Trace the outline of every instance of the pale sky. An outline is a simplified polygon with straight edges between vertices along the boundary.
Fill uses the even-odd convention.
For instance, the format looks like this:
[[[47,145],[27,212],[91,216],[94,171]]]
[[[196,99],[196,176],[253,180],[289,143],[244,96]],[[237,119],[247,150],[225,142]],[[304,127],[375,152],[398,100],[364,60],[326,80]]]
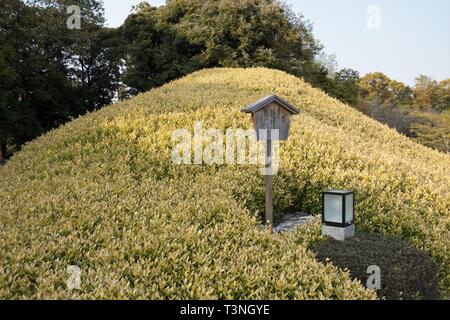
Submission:
[[[416,76],[423,74],[430,76],[437,80],[442,80],[450,77],[450,0],[292,0],[287,0],[296,13],[301,13],[314,24],[314,34],[325,46],[325,53],[336,55],[340,67],[349,67],[358,71],[363,75],[369,72],[380,71],[392,78],[412,85]],[[121,25],[130,12],[133,5],[138,4],[141,0],[104,0],[105,10],[108,25],[114,27]],[[149,0],[150,5],[158,6],[164,4],[165,0]]]

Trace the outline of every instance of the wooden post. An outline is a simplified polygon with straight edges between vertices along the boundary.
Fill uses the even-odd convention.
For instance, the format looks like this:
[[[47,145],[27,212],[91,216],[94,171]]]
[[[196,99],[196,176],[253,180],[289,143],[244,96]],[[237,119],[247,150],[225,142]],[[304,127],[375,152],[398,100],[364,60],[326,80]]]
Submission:
[[[273,194],[273,176],[269,175],[265,177],[265,213],[266,225],[271,229],[272,229],[273,223],[273,204],[272,200]]]
[[[273,224],[273,174],[272,169],[273,171],[272,165],[273,167],[272,160],[272,141],[268,140],[266,144],[266,155],[265,190],[265,221],[267,226],[272,230]]]

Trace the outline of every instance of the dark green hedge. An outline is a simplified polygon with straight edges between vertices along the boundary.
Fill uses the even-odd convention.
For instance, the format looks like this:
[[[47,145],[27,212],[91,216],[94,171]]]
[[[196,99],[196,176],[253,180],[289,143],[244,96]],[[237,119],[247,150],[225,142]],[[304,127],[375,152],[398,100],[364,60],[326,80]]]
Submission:
[[[329,239],[321,241],[312,248],[317,254],[318,260],[324,262],[329,261],[343,269],[348,269],[353,278],[358,278],[365,286],[370,275],[367,271],[368,267],[374,265],[379,266],[381,270],[381,288],[378,292],[379,296],[390,300],[405,299],[438,299],[436,266],[428,254],[414,247],[406,241],[396,238],[375,234],[359,233],[354,239],[342,242]]]

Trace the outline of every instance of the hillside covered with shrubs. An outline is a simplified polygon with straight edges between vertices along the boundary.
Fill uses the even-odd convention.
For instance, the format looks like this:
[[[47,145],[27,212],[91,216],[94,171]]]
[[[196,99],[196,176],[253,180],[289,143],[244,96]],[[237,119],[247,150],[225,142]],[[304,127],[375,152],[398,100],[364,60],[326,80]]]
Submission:
[[[286,212],[299,211],[317,215],[321,211],[320,196],[325,188],[353,189],[357,194],[356,217],[357,230],[394,235],[407,240],[430,255],[438,267],[440,293],[447,294],[450,286],[450,195],[449,156],[417,144],[294,77],[282,72],[263,68],[250,69],[212,69],[200,71],[156,89],[82,117],[29,143],[0,170],[0,298],[58,298],[249,299],[372,299],[377,296],[348,274],[330,264],[320,263],[308,248],[320,239],[320,220],[286,234],[271,234],[258,228],[258,219],[264,204],[264,183],[258,167],[249,165],[174,165],[171,159],[173,130],[184,128],[193,131],[195,121],[201,121],[205,128],[251,128],[249,116],[240,112],[242,107],[274,92],[300,108],[303,114],[294,118],[290,139],[281,145],[280,171],[274,180],[274,204],[277,217]],[[77,265],[82,271],[81,290],[67,291],[67,266]]]

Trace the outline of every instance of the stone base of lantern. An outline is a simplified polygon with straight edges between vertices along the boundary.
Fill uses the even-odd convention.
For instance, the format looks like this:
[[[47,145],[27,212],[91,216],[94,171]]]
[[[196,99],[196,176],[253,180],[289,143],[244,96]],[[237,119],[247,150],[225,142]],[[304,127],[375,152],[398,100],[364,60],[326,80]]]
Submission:
[[[353,224],[349,226],[344,228],[345,227],[338,227],[323,225],[322,228],[322,235],[324,236],[328,236],[336,240],[340,241],[344,241],[347,239],[353,238],[355,235],[355,225]]]

